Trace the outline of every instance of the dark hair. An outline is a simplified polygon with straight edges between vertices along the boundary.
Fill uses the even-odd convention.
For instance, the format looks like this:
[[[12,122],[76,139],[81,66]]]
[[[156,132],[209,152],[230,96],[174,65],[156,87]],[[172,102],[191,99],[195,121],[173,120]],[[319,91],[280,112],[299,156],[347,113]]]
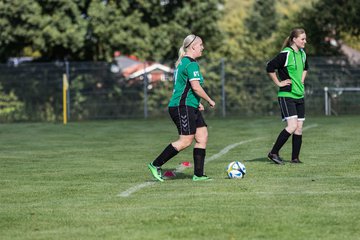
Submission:
[[[285,39],[281,50],[285,48],[286,47],[290,47],[293,42],[293,39],[298,37],[300,35],[306,32],[305,31],[303,28],[294,28],[290,33],[290,35]]]

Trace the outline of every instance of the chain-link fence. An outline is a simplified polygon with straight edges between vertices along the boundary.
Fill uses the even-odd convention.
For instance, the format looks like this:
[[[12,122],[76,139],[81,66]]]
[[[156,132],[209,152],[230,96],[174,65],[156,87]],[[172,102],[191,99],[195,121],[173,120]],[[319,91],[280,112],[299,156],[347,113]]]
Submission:
[[[62,121],[63,115],[63,103],[62,84],[63,74],[67,75],[69,81],[68,108],[69,121],[95,119],[143,118],[163,116],[167,116],[167,104],[172,93],[172,74],[168,72],[158,82],[151,78],[151,74],[145,71],[137,78],[127,78],[121,72],[114,72],[110,63],[100,62],[56,62],[52,63],[26,63],[16,66],[0,65],[0,121]],[[206,82],[205,88],[209,94],[217,103],[216,111],[208,111],[204,114],[216,116],[246,116],[279,114],[278,110],[276,94],[277,89],[271,81],[265,71],[265,62],[232,62],[225,59],[215,62],[199,61]],[[325,114],[326,104],[324,86],[331,89],[348,87],[355,88],[360,88],[360,66],[352,66],[343,58],[314,58],[309,58],[310,68],[305,85],[307,114]],[[340,114],[360,114],[360,91],[333,91],[327,93],[331,104],[331,113]]]

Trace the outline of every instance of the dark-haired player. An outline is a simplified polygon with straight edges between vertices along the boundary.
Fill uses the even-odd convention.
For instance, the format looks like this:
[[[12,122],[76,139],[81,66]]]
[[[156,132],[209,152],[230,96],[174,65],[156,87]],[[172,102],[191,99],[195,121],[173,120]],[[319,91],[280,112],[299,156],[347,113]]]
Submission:
[[[286,39],[280,53],[267,64],[267,71],[270,77],[279,88],[278,95],[278,100],[281,112],[282,119],[287,122],[287,127],[281,131],[272,149],[268,155],[269,159],[278,164],[284,164],[283,160],[279,155],[279,151],[292,134],[292,156],[291,163],[301,163],[299,156],[302,143],[302,130],[305,117],[304,88],[304,83],[308,68],[308,63],[304,49],[306,42],[306,34],[304,29],[300,28],[294,28]],[[277,77],[275,70],[279,73]]]

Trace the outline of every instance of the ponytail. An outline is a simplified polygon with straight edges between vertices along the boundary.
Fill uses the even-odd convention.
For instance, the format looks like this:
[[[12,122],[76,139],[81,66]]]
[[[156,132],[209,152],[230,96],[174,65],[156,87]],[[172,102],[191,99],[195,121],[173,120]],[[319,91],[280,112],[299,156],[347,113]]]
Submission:
[[[293,38],[297,38],[300,35],[306,32],[305,31],[303,28],[293,28],[289,36],[285,39],[281,50],[282,50],[286,47],[290,47],[293,42]]]
[[[291,43],[290,36],[289,36],[287,37],[286,37],[283,43],[281,50],[282,50],[286,47],[290,47]]]
[[[175,67],[177,67],[182,59],[186,53],[186,49],[189,47],[190,47],[197,37],[197,36],[193,34],[189,34],[184,40],[182,45],[179,50],[178,55],[179,56],[175,64]]]
[[[185,55],[185,51],[183,46],[181,46],[179,50],[178,55],[179,56],[175,64],[175,66],[176,68],[179,64],[181,60],[184,56]]]

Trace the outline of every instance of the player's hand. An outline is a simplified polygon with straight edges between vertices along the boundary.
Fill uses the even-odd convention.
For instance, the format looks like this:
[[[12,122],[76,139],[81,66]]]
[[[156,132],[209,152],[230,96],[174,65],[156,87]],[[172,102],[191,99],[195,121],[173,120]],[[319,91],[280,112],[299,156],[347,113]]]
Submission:
[[[199,112],[200,111],[204,111],[204,106],[200,103],[198,107]]]
[[[211,108],[214,108],[215,107],[215,103],[211,98],[208,102]]]
[[[289,79],[287,79],[278,83],[280,84],[277,86],[282,87],[287,86],[292,84],[292,81]]]

